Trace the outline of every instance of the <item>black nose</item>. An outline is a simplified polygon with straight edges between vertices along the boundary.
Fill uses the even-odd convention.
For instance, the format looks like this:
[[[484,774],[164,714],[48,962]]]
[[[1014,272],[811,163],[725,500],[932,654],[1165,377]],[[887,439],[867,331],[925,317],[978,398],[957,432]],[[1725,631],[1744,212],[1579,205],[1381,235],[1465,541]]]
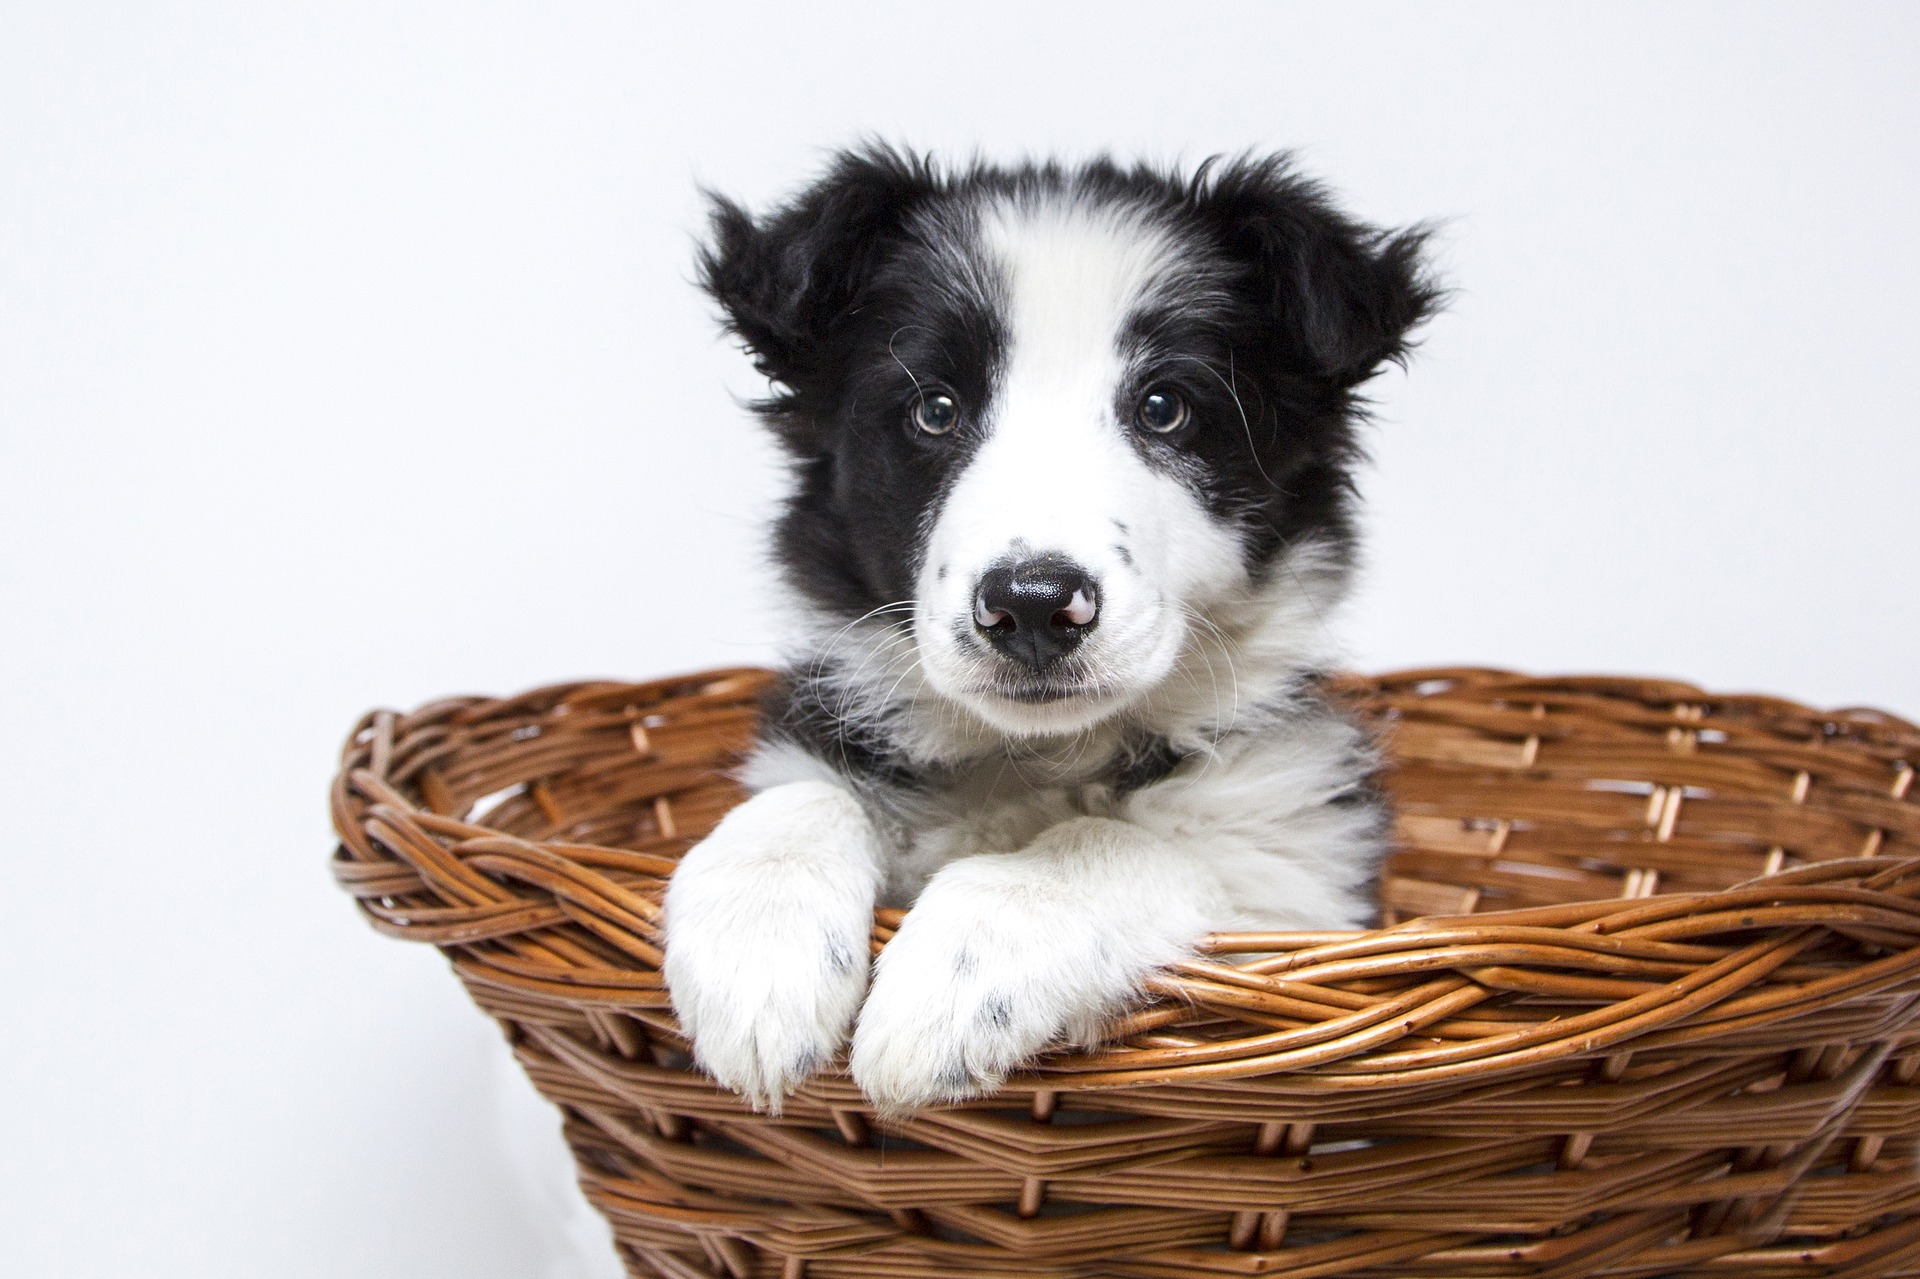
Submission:
[[[1072,650],[1097,621],[1098,599],[1094,582],[1083,569],[1064,557],[1047,555],[992,569],[981,580],[976,597],[975,625],[999,651],[1038,671]]]

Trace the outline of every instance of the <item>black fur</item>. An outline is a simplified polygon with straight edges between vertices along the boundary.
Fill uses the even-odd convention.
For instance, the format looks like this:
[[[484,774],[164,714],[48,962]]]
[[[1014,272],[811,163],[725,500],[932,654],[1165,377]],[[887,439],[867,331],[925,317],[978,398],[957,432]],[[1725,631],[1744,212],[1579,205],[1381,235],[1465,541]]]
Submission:
[[[1138,745],[1130,752],[1118,758],[1109,783],[1117,793],[1122,794],[1144,788],[1167,777],[1187,757],[1162,738],[1157,737]]]
[[[842,699],[817,671],[791,671],[761,699],[762,739],[784,741],[801,748],[867,789],[909,793],[921,787],[927,778],[875,725],[861,723],[840,713],[835,703]]]
[[[833,703],[845,695],[817,672],[791,671],[763,697],[761,706],[762,740],[791,743],[827,764],[881,808],[909,800],[913,794],[946,781],[943,770],[915,764],[887,738],[879,725],[865,724],[838,713]],[[1164,779],[1187,757],[1162,737],[1152,736],[1130,743],[1083,780],[1111,788],[1117,795],[1132,792]]]

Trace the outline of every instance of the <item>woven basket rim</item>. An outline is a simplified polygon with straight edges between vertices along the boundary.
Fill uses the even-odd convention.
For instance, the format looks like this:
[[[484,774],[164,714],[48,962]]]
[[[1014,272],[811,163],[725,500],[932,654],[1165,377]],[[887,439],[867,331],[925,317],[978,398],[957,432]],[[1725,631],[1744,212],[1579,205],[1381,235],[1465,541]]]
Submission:
[[[1163,972],[1149,987],[1157,1002],[1115,1024],[1106,1048],[1089,1056],[1055,1055],[1013,1086],[1045,1087],[1049,1079],[1084,1088],[1227,1079],[1309,1069],[1324,1072],[1323,1086],[1349,1088],[1412,1071],[1434,1082],[1526,1067],[1568,1052],[1568,1033],[1582,1023],[1581,1056],[1664,1032],[1683,1036],[1695,1013],[1757,983],[1756,992],[1730,1002],[1741,1016],[1762,1018],[1839,991],[1903,979],[1907,958],[1868,977],[1842,971],[1801,992],[1767,983],[1775,968],[1803,977],[1777,940],[1736,946],[1710,940],[1732,932],[1812,928],[1817,918],[1869,911],[1920,914],[1899,888],[1920,872],[1920,862],[1904,857],[1853,857],[1823,860],[1711,891],[1578,901],[1500,911],[1430,915],[1376,929],[1213,934],[1194,957]],[[658,901],[625,889],[586,863],[612,860],[646,890],[665,883],[670,857],[570,840],[533,840],[439,812],[424,791],[411,797],[377,777],[379,757],[409,725],[438,723],[452,728],[536,713],[562,717],[688,696],[708,704],[758,692],[773,675],[745,666],[639,683],[581,680],[502,698],[444,698],[406,716],[377,711],[360,720],[343,753],[335,807],[343,834],[355,827],[348,793],[358,791],[378,823],[413,823],[432,839],[492,847],[491,858],[513,863],[520,887],[571,874],[576,893],[599,901],[598,934],[628,928],[625,961],[632,972],[655,978],[646,995],[660,1009]],[[1898,717],[1875,711],[1818,712],[1778,697],[1710,694],[1691,684],[1610,676],[1537,677],[1480,668],[1443,667],[1337,680],[1334,688],[1405,688],[1424,698],[1441,686],[1472,689],[1484,700],[1642,700],[1657,723],[1672,723],[1671,705],[1707,707],[1764,725],[1782,717],[1817,722],[1826,740],[1816,746],[1838,761],[1832,739],[1892,760],[1920,755],[1920,730]],[[1404,981],[1422,971],[1451,972],[1479,956],[1474,971],[1517,982],[1508,962],[1521,964],[1538,995],[1603,1001],[1547,1033],[1535,1026],[1424,1050],[1373,1051],[1423,1024],[1448,1022],[1484,996],[1459,993],[1462,977],[1437,978],[1387,1001],[1335,996],[1328,984]],[[1227,1010],[1250,1020],[1246,1033],[1225,1046],[1205,1043],[1122,1049],[1113,1045],[1178,1031],[1194,1009]],[[467,979],[527,991],[539,983],[469,956],[455,961]],[[383,915],[362,895],[361,906],[381,931],[418,936],[425,910]],[[455,901],[450,908],[468,915],[531,910],[515,892],[505,891],[489,908]],[[595,983],[624,984],[612,970],[547,983],[583,997]],[[876,954],[897,928],[905,912],[881,910],[875,917]],[[1659,971],[1682,974],[1664,985],[1645,978]],[[486,897],[483,872],[467,895]],[[353,865],[355,854],[343,847],[337,867]],[[594,996],[620,1007],[619,990]]]

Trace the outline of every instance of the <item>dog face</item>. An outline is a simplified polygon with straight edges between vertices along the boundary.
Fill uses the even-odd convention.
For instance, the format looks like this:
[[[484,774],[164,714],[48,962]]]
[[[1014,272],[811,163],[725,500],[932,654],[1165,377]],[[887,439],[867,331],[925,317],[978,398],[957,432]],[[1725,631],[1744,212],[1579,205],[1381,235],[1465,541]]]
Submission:
[[[808,604],[840,625],[876,616],[907,623],[924,685],[1001,732],[1022,736],[1075,732],[1124,710],[1166,679],[1217,612],[1277,584],[1276,565],[1306,547],[1337,580],[1351,556],[1350,490],[1356,387],[1405,349],[1405,335],[1435,301],[1416,264],[1420,233],[1380,234],[1349,221],[1277,159],[1205,167],[1192,178],[1108,164],[937,172],[924,160],[876,149],[842,156],[827,176],[765,220],[716,200],[713,243],[701,259],[706,284],[777,389],[758,407],[796,459],[798,485],[776,532],[781,564]]]

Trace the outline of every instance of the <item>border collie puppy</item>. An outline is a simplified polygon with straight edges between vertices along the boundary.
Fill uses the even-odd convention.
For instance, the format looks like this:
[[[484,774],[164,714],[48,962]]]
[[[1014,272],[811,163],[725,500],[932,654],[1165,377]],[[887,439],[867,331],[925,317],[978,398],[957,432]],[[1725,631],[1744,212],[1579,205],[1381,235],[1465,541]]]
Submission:
[[[666,894],[666,983],[700,1066],[758,1107],[770,1108],[851,1042],[850,1074],[887,1114],[984,1093],[1047,1046],[1087,1041],[1210,930],[1346,929],[1368,924],[1388,819],[1367,781],[1373,761],[1364,735],[1315,692],[1329,657],[1321,616],[1343,593],[1353,561],[1357,388],[1406,349],[1438,296],[1420,263],[1421,231],[1381,232],[1351,220],[1281,158],[1210,162],[1190,176],[1106,162],[943,169],[920,157],[876,146],[840,155],[823,178],[762,218],[716,197],[703,281],[773,387],[756,408],[793,457],[796,485],[775,530],[776,555],[803,615],[785,685],[743,776],[752,794],[682,861]],[[913,908],[876,965],[867,945],[875,905]]]

